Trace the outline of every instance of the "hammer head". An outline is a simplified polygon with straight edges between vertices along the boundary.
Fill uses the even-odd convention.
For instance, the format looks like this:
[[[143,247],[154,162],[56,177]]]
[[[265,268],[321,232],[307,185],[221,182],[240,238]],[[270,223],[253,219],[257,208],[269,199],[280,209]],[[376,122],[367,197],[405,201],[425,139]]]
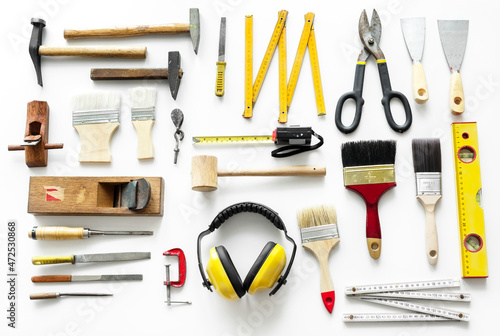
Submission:
[[[41,57],[39,54],[39,48],[42,43],[42,35],[43,29],[46,24],[45,20],[38,18],[32,18],[31,23],[33,27],[32,33],[29,45],[29,53],[33,62],[37,76],[38,84],[41,86],[43,86],[41,70]]]
[[[196,191],[207,192],[213,191],[217,189],[217,181],[218,177],[217,168],[217,157],[213,156],[204,155],[192,156],[192,168],[191,172],[192,184],[192,190]]]
[[[168,53],[168,80],[171,94],[175,101],[179,89],[180,81],[182,77],[182,72],[180,63],[181,61],[180,53],[177,51],[173,51]]]
[[[200,20],[199,9],[197,8],[190,8],[190,37],[191,37],[194,50],[195,54],[197,54],[200,40]]]

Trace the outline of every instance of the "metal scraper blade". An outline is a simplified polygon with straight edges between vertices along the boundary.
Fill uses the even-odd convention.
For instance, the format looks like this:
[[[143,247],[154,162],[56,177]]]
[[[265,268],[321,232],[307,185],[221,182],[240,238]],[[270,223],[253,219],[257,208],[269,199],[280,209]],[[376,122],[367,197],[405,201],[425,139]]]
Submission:
[[[467,42],[469,24],[469,20],[438,20],[438,25],[442,46],[451,71],[459,71],[462,63]]]
[[[413,62],[421,62],[422,59],[425,41],[426,21],[422,16],[418,18],[407,18],[401,19],[401,26],[405,42],[408,50]]]

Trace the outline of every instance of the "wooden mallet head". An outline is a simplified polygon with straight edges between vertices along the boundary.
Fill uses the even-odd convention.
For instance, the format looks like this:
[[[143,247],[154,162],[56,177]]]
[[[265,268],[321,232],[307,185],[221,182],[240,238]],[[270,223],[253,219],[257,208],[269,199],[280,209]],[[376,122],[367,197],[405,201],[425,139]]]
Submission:
[[[217,165],[218,167],[217,157],[213,156],[205,155],[201,155],[197,156],[193,156],[192,161],[192,168],[191,172],[192,184],[192,190],[197,191],[206,192],[215,191],[217,188],[217,178],[218,180]]]

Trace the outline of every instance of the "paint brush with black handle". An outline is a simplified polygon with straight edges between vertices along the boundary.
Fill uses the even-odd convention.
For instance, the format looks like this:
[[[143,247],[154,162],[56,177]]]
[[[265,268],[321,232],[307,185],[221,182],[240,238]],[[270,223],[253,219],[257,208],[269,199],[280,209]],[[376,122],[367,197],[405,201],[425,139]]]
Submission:
[[[378,203],[382,195],[390,189],[396,186],[394,162],[395,164],[396,145],[396,141],[390,140],[386,141],[380,140],[367,141],[347,142],[343,144],[341,149],[343,166],[344,184],[346,188],[355,192],[362,197],[365,202],[367,209],[366,234],[368,249],[371,257],[377,260],[380,256],[381,250],[381,233],[380,222],[378,212]]]
[[[425,238],[427,259],[431,265],[436,265],[438,258],[438,238],[435,217],[435,207],[437,203],[441,198],[441,158],[440,139],[413,139],[412,143],[413,161],[416,178],[416,188],[417,198],[424,207],[426,215]]]

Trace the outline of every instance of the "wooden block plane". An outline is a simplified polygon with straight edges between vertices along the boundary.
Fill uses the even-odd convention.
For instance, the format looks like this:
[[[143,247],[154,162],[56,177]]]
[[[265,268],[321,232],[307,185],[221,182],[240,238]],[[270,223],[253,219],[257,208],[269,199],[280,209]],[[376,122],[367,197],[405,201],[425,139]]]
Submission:
[[[28,212],[37,215],[99,215],[134,216],[163,216],[163,200],[164,180],[160,177],[90,177],[32,176],[30,180],[28,204]]]

